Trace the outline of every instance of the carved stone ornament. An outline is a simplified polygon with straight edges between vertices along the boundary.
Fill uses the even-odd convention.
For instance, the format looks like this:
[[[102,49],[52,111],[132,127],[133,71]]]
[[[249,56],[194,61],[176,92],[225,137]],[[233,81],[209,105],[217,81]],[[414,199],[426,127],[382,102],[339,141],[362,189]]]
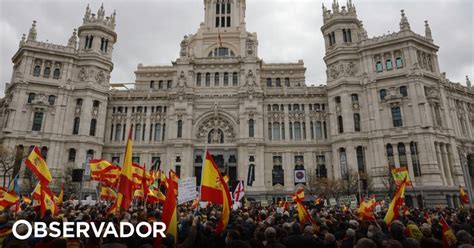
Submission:
[[[85,68],[81,68],[79,72],[78,77],[80,81],[84,81],[87,80],[88,76],[88,73],[86,69]]]
[[[226,141],[235,139],[236,135],[234,128],[230,122],[224,117],[220,115],[216,116],[213,116],[204,121],[199,127],[197,131],[196,137],[200,139],[204,138],[208,138],[208,135],[210,135],[211,141],[212,143],[214,140],[218,143],[217,141],[222,139]]]
[[[97,83],[99,84],[103,84],[106,80],[106,76],[104,71],[100,70],[96,75],[95,78]]]

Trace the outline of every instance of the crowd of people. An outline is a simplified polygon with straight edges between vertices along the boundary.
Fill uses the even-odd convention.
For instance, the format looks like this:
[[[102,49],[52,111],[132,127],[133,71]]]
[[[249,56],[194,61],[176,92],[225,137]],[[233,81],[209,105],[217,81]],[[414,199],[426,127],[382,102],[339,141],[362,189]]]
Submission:
[[[296,210],[291,205],[283,210],[278,204],[262,207],[254,203],[232,211],[226,230],[221,234],[216,234],[214,230],[221,214],[219,206],[196,207],[188,204],[178,206],[178,238],[169,235],[160,242],[160,247],[180,247],[279,248],[283,247],[360,248],[417,248],[432,248],[443,247],[443,230],[438,218],[443,217],[449,225],[456,239],[449,247],[462,248],[474,247],[474,209],[459,209],[441,208],[420,210],[415,208],[405,209],[395,221],[388,225],[383,221],[383,211],[378,213],[376,221],[360,220],[356,212],[343,208],[308,205],[308,209],[313,219],[312,223],[300,223]],[[126,212],[123,211],[114,215],[107,215],[107,206],[101,204],[80,206],[65,202],[58,214],[53,216],[49,210],[42,218],[38,210],[30,206],[26,206],[18,212],[6,210],[0,216],[0,247],[10,248],[17,247],[53,248],[64,247],[96,248],[156,247],[156,240],[152,238],[140,238],[136,236],[121,239],[113,237],[99,238],[94,237],[69,239],[45,237],[40,239],[32,237],[25,240],[16,239],[11,231],[14,221],[22,219],[32,222],[41,221],[48,223],[56,221],[112,222],[117,224],[124,221],[134,224],[145,221],[149,222],[160,221],[162,210],[161,205],[139,205]],[[18,228],[18,233],[25,232],[24,228]]]

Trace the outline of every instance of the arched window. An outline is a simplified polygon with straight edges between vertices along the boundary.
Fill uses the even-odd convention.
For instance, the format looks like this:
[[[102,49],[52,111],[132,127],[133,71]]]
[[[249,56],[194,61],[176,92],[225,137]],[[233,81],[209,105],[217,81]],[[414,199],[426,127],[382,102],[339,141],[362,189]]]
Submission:
[[[155,81],[153,80],[151,81],[150,82],[150,89],[154,89],[155,87]]]
[[[267,87],[272,87],[272,79],[271,78],[267,78]]]
[[[73,126],[73,130],[72,134],[77,135],[79,132],[80,123],[80,119],[79,117],[75,117],[74,120]]]
[[[358,96],[358,94],[354,94],[356,93],[352,94],[351,93],[351,98],[352,102],[358,102],[359,101]]]
[[[334,100],[336,104],[340,104],[341,102],[341,97],[340,96],[336,96],[334,99]]]
[[[74,162],[76,157],[76,150],[74,148],[70,148],[68,154],[68,161],[70,162]]]
[[[213,50],[213,51],[209,53],[208,57],[234,57],[235,55],[233,51],[227,48],[224,47],[220,47]]]
[[[94,151],[95,150],[89,149],[86,154],[86,161],[88,162],[94,158]]]
[[[155,124],[154,137],[154,141],[160,141],[161,139],[161,125],[162,124],[159,123]]]
[[[88,48],[91,49],[92,48],[93,40],[94,37],[91,35],[89,39]]]
[[[232,82],[233,86],[237,86],[238,84],[238,74],[237,72],[233,72],[232,78]]]
[[[78,98],[77,100],[76,98],[76,106],[82,106],[83,100],[82,98]]]
[[[405,86],[401,86],[399,89],[400,94],[404,97],[407,97],[408,95],[407,87]]]
[[[279,111],[279,105],[277,104],[273,104],[272,107],[272,111]]]
[[[343,118],[342,116],[338,116],[337,118],[338,122],[338,131],[339,133],[343,133],[344,132],[343,123]]]
[[[290,79],[289,78],[285,78],[285,85],[286,87],[290,87]]]
[[[139,123],[135,125],[135,131],[134,140],[140,140],[141,134],[141,123],[140,125]]]
[[[84,45],[84,49],[88,48],[89,38],[89,36],[86,36],[85,42]]]
[[[322,128],[321,121],[317,121],[315,124],[315,137],[317,140],[321,140],[322,138]]]
[[[274,165],[272,171],[272,185],[278,185],[276,184],[284,185],[284,171],[282,167],[282,165]]]
[[[250,119],[249,122],[249,137],[252,138],[254,137],[254,133],[255,127],[254,128],[255,122],[253,119]]]
[[[45,146],[44,145],[41,149],[41,154],[42,156],[46,161],[48,153],[48,148]]]
[[[395,127],[399,127],[403,126],[402,116],[401,114],[401,110],[399,106],[396,106],[391,108],[392,118],[394,128]]]
[[[410,142],[410,147],[411,157],[414,174],[415,177],[420,177],[421,175],[421,171],[420,164],[418,156],[418,152],[417,145],[414,141]]]
[[[276,87],[281,87],[282,86],[281,83],[281,79],[280,78],[276,78]]]
[[[347,180],[349,175],[348,174],[347,158],[346,153],[346,149],[344,148],[339,148],[339,156],[340,162],[341,176],[343,180]]]
[[[399,161],[401,167],[404,166],[408,166],[407,158],[406,153],[405,145],[402,143],[398,143],[398,147]]]
[[[60,75],[60,69],[58,68],[56,68],[53,73],[53,78],[55,79],[59,79]]]
[[[214,76],[214,86],[219,86],[220,78],[220,76],[218,72],[216,72]]]
[[[401,57],[397,57],[396,60],[396,65],[397,69],[403,68],[403,59]]]
[[[299,111],[300,109],[300,108],[299,104],[293,104],[293,110],[295,111]]]
[[[385,100],[386,94],[387,96],[387,91],[385,89],[381,89],[379,92],[380,98],[380,100]]]
[[[196,78],[196,84],[197,86],[201,86],[201,75],[202,77],[201,73],[197,73]]]
[[[33,118],[32,132],[33,131],[41,131],[42,125],[44,114],[43,112],[35,112]]]
[[[29,93],[27,102],[30,103],[32,103],[35,99],[35,93]]]
[[[299,122],[294,122],[294,136],[295,140],[301,140],[302,135],[301,134],[301,123]]]
[[[393,68],[393,64],[391,59],[387,59],[386,62],[386,66],[387,70],[392,70]]]
[[[394,168],[395,166],[394,156],[393,152],[393,148],[391,144],[387,144],[386,147],[387,158],[389,167]]]
[[[50,67],[45,67],[43,75],[45,77],[49,77],[51,72],[51,71]]]
[[[383,67],[382,62],[378,61],[377,63],[376,61],[376,72],[382,72],[383,71]]]
[[[120,124],[116,124],[116,128],[114,140],[117,141],[119,141],[121,136],[122,125]]]
[[[279,122],[274,122],[272,126],[273,130],[273,134],[272,136],[273,140],[279,141],[280,139],[280,126]]]
[[[97,120],[95,119],[91,119],[90,128],[90,130],[89,135],[91,136],[95,136],[96,134],[96,130]]]
[[[163,80],[159,80],[158,87],[159,89],[163,89],[164,88],[164,84]]]
[[[93,101],[93,106],[94,108],[98,108],[100,105],[100,101],[96,100]]]
[[[354,122],[354,128],[355,132],[357,132],[361,131],[360,115],[359,113],[355,113],[353,114]]]
[[[182,120],[178,120],[177,125],[177,138],[182,138],[182,132],[183,122]]]
[[[41,70],[41,66],[37,65],[34,67],[33,76],[40,76]]]
[[[50,95],[48,98],[49,105],[54,105],[55,104],[55,100],[57,98],[53,95]]]
[[[229,84],[229,76],[228,72],[225,72],[224,75],[224,80],[223,84],[224,86],[228,86]]]
[[[211,77],[210,73],[206,73],[205,78],[205,86],[209,87],[210,85]]]

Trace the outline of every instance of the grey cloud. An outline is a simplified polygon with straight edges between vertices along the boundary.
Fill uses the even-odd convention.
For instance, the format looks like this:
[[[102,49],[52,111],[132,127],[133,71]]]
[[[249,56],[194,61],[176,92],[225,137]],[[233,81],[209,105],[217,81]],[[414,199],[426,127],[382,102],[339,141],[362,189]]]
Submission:
[[[178,56],[180,41],[185,34],[194,33],[203,19],[203,11],[202,0],[188,1],[177,0],[173,1],[103,1],[107,15],[116,8],[117,12],[117,24],[118,42],[115,48],[113,58],[115,66],[112,76],[112,82],[133,82],[135,69],[138,63],[149,64],[168,64]],[[432,29],[435,43],[440,46],[439,59],[441,70],[446,71],[449,78],[454,81],[464,82],[465,75],[471,75],[474,70],[474,37],[472,31],[474,27],[474,2],[466,0],[410,1],[391,0],[383,1],[352,0],[356,5],[359,18],[363,21],[370,37],[399,30],[400,10],[404,8],[412,28],[417,33],[424,34],[424,20],[428,20]],[[298,0],[275,1],[247,0],[247,31],[259,33],[259,56],[269,62],[294,62],[303,59],[307,68],[307,84],[320,84],[325,82],[324,45],[320,29],[322,24],[321,9],[321,1]],[[55,0],[25,1],[0,0],[0,93],[3,93],[4,83],[10,80],[12,67],[11,58],[16,51],[22,33],[27,33],[33,19],[38,21],[38,39],[55,43],[65,44],[73,29],[80,25],[88,1],[76,0],[59,1]],[[90,1],[91,7],[94,11],[100,6],[99,2]],[[326,0],[325,4],[329,6],[333,0]]]

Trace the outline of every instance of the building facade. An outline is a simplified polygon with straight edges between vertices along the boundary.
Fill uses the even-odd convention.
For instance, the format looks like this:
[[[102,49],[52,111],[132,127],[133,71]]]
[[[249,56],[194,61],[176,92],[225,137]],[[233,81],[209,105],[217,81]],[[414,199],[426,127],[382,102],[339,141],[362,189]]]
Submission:
[[[40,146],[55,177],[61,178],[66,167],[86,168],[89,158],[102,158],[118,164],[122,163],[125,145],[130,129],[133,142],[134,161],[150,168],[159,161],[163,170],[173,169],[182,177],[196,176],[199,183],[205,148],[209,149],[222,172],[229,175],[231,186],[241,179],[247,184],[246,195],[258,199],[284,197],[300,186],[309,185],[312,178],[328,178],[332,180],[348,180],[356,174],[361,185],[381,194],[390,168],[407,167],[416,190],[406,192],[412,204],[458,205],[458,186],[463,185],[472,193],[474,174],[474,90],[467,77],[468,87],[448,80],[439,69],[437,51],[427,22],[424,35],[413,33],[405,13],[401,12],[400,31],[377,37],[369,38],[351,1],[341,7],[335,1],[330,10],[323,6],[323,23],[321,29],[326,47],[327,83],[319,86],[307,86],[305,79],[306,68],[302,60],[292,63],[267,63],[258,56],[258,35],[247,31],[245,20],[246,0],[204,0],[205,18],[196,33],[183,38],[178,58],[169,65],[157,66],[138,65],[135,84],[111,84],[109,78],[113,69],[112,54],[118,36],[115,32],[115,12],[107,17],[102,6],[95,15],[87,6],[82,25],[74,31],[66,46],[36,41],[36,22],[22,39],[18,50],[13,57],[13,74],[1,102],[2,144],[27,153],[32,145]],[[93,182],[83,189],[94,192]]]

